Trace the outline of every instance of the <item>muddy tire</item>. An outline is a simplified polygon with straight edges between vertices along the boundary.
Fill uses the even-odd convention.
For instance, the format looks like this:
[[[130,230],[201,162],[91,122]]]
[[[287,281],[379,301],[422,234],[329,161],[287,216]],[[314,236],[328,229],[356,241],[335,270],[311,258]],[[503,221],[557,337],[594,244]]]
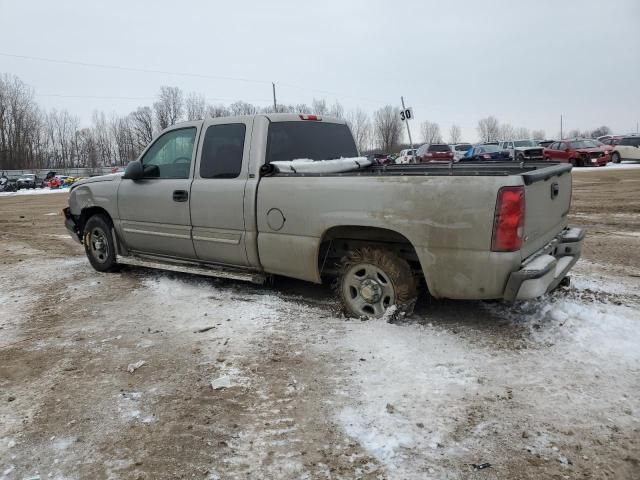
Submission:
[[[621,159],[620,154],[617,152],[613,152],[611,155],[611,161],[614,163],[620,163]]]
[[[350,252],[343,260],[337,285],[337,291],[344,312],[347,316],[359,318],[367,317],[372,318],[381,318],[390,306],[396,305],[396,314],[400,313],[411,314],[417,297],[417,282],[407,261],[386,249],[369,247]]]
[[[111,232],[112,228],[112,223],[109,218],[100,214],[90,216],[84,227],[83,240],[86,255],[89,261],[95,270],[102,272],[113,272],[118,270],[119,266],[116,262],[116,250]]]

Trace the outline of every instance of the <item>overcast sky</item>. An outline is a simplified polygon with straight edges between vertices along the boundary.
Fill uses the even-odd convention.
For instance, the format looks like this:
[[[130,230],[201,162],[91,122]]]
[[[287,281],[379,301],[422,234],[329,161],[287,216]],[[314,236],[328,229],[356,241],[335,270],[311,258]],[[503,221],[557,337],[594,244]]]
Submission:
[[[415,111],[414,131],[424,119],[438,122],[446,136],[451,123],[460,124],[466,141],[475,141],[477,120],[490,114],[517,127],[545,130],[548,138],[558,134],[560,113],[564,115],[565,132],[574,128],[591,129],[604,124],[621,133],[633,132],[640,117],[640,0],[492,1],[364,1],[185,1],[58,1],[0,0],[0,53],[144,69],[199,74],[204,77],[130,71],[39,61],[0,55],[0,72],[15,74],[35,89],[39,103],[49,108],[67,109],[88,123],[94,109],[125,114],[142,104],[151,104],[161,84],[203,93],[211,103],[230,103],[239,99],[264,106],[271,103],[271,80],[277,83],[278,103],[310,103],[314,97],[342,103],[346,109],[359,106],[370,112],[386,104],[398,105],[402,94]]]

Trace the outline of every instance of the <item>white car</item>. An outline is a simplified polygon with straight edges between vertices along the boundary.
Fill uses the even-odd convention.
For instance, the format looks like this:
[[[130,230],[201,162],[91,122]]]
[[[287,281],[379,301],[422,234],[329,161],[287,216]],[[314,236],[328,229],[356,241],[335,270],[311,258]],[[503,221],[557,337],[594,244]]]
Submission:
[[[472,148],[472,145],[469,143],[460,143],[458,144],[450,145],[451,148],[454,154],[454,161],[458,161],[465,156],[466,152]]]
[[[611,153],[611,161],[614,163],[619,163],[623,160],[633,160],[640,161],[640,136],[629,136],[621,139],[619,143],[615,145]]]
[[[395,161],[396,164],[407,164],[416,163],[415,160],[415,149],[403,149],[405,150],[401,150],[398,156]]]
[[[543,152],[543,148],[534,140],[525,139],[521,140],[504,141],[500,142],[500,148],[508,151],[512,160],[521,161],[529,160],[536,161],[534,160],[540,161],[544,159]]]

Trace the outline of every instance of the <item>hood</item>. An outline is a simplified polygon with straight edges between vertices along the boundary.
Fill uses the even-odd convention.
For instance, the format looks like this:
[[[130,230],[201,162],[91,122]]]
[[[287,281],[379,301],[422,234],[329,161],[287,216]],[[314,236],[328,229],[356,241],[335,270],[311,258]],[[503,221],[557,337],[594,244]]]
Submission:
[[[80,185],[91,183],[101,182],[108,181],[113,181],[123,176],[123,172],[119,172],[117,173],[104,175],[91,177],[77,182],[72,185],[72,189]]]
[[[524,146],[520,147],[515,147],[514,149],[517,151],[522,151],[536,150],[540,149],[541,150],[545,147],[539,146]]]

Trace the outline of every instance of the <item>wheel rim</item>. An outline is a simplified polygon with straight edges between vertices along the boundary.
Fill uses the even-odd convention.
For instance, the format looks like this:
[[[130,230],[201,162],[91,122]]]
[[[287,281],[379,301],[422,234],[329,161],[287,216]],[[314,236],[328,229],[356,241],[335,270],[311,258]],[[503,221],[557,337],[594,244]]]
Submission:
[[[105,232],[101,228],[95,227],[89,232],[87,245],[93,258],[100,263],[104,263],[108,260],[109,254],[109,246]]]
[[[395,303],[395,291],[389,277],[383,270],[376,266],[371,264],[359,264],[352,267],[346,272],[342,286],[343,290],[343,296],[349,307],[353,312],[360,316],[368,316],[379,317],[383,315],[387,308]]]

